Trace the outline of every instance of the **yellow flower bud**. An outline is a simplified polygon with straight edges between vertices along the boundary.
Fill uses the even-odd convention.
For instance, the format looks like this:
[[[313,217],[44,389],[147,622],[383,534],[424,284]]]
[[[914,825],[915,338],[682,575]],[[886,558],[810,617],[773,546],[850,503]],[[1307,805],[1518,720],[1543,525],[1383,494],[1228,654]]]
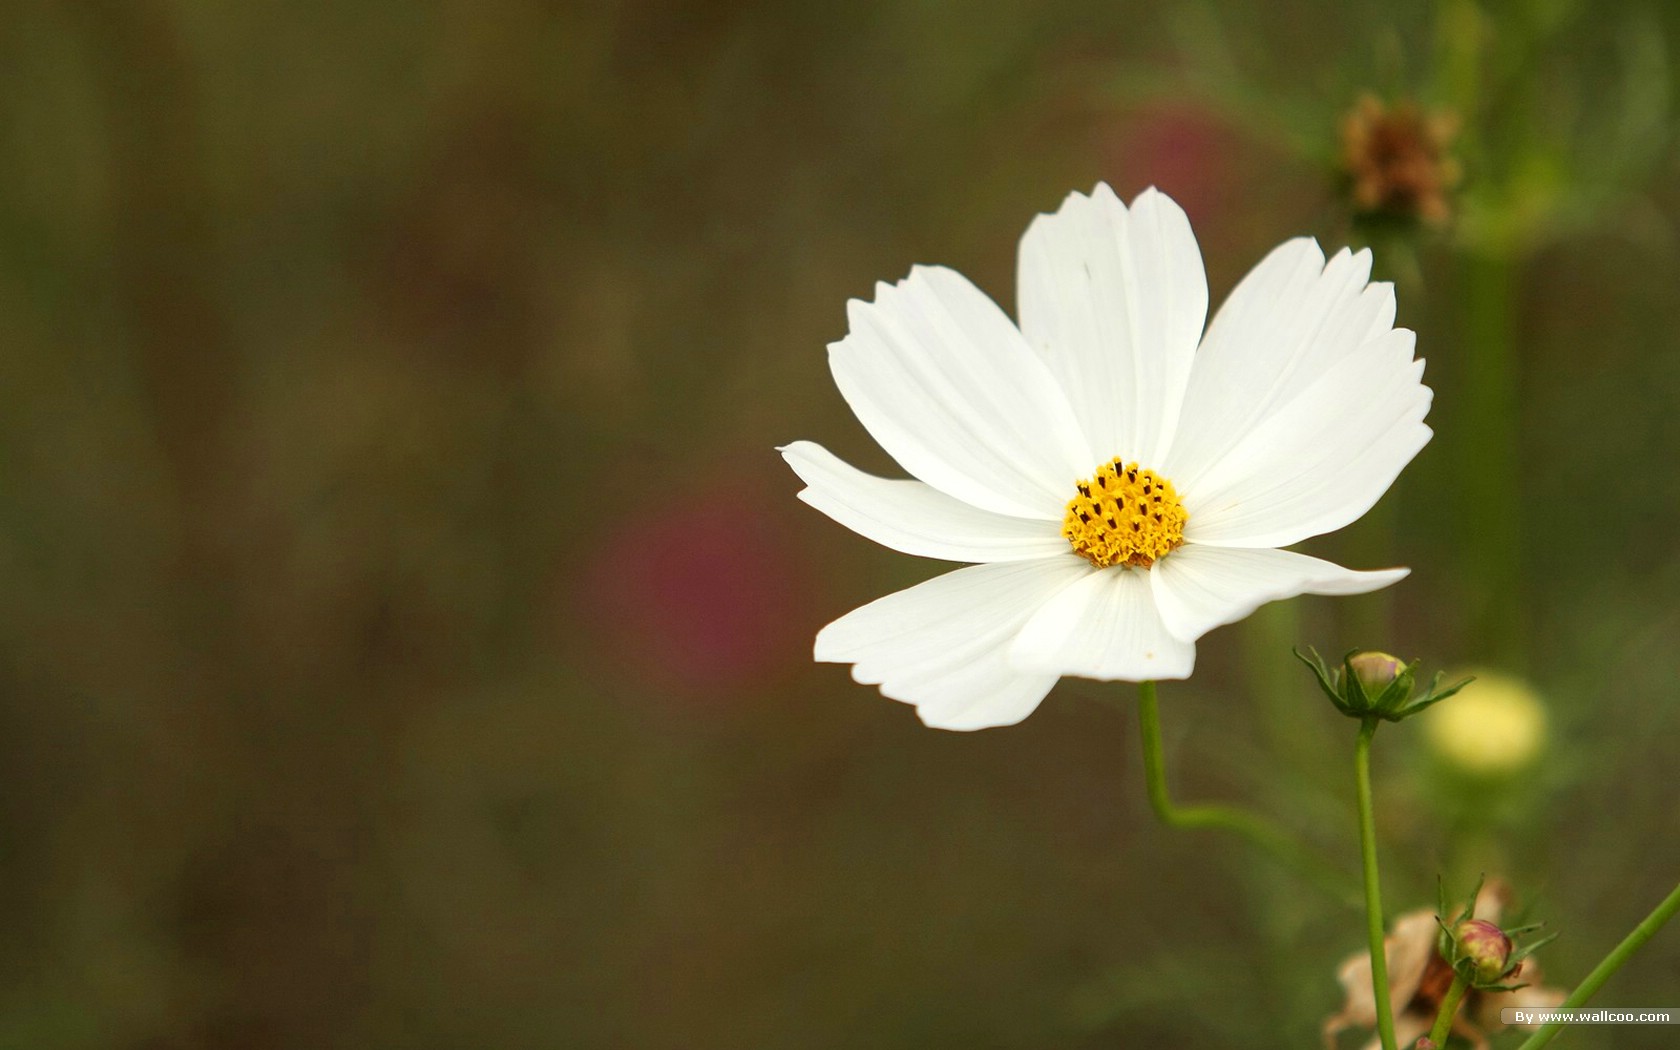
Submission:
[[[1475,682],[1456,697],[1428,712],[1425,721],[1428,742],[1438,757],[1464,772],[1481,777],[1501,777],[1518,771],[1532,763],[1544,748],[1547,728],[1546,710],[1532,689],[1520,678],[1478,671]]]

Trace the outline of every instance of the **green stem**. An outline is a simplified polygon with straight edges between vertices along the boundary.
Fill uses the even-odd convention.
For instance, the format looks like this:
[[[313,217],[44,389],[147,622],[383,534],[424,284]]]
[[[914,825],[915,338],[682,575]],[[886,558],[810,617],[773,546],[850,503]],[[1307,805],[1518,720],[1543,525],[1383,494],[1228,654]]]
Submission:
[[[1474,494],[1464,508],[1461,576],[1466,583],[1465,602],[1471,636],[1480,642],[1479,650],[1508,666],[1521,667],[1523,656],[1521,589],[1521,495],[1518,484],[1518,371],[1515,350],[1517,269],[1503,250],[1490,249],[1470,252],[1464,261],[1465,336],[1458,418],[1461,491]]]
[[[1428,1037],[1438,1047],[1444,1047],[1455,1015],[1468,986],[1464,978],[1456,974],[1442,1005]]]
[[[1353,904],[1357,902],[1343,874],[1305,850],[1272,822],[1259,815],[1233,806],[1217,804],[1177,806],[1171,801],[1166,780],[1159,708],[1155,682],[1146,681],[1139,684],[1139,719],[1148,797],[1156,816],[1166,826],[1190,829],[1223,829],[1245,839],[1340,900]]]
[[[1363,720],[1355,746],[1356,786],[1368,936],[1377,1024],[1383,1050],[1398,1050],[1394,1030],[1384,943],[1384,926],[1375,838],[1375,827],[1370,775],[1370,751],[1372,739],[1380,722],[1375,716]]]
[[[1606,956],[1560,1006],[1570,1010],[1583,1006],[1618,969],[1665,924],[1680,911],[1680,884],[1619,944]],[[1519,1046],[1518,1050],[1537,1050],[1547,1044],[1563,1027],[1562,1023],[1555,1022],[1544,1026]]]

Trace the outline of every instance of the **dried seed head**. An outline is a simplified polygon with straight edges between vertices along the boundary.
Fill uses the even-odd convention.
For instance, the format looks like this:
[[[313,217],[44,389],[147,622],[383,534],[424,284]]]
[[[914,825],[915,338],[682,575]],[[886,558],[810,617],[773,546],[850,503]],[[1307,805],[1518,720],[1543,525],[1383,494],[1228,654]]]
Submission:
[[[1459,183],[1462,172],[1457,160],[1447,154],[1447,147],[1458,131],[1458,120],[1449,113],[1425,114],[1412,102],[1402,102],[1389,106],[1367,94],[1341,121],[1343,164],[1351,180],[1351,193],[1356,211],[1440,225],[1451,216],[1449,193]]]

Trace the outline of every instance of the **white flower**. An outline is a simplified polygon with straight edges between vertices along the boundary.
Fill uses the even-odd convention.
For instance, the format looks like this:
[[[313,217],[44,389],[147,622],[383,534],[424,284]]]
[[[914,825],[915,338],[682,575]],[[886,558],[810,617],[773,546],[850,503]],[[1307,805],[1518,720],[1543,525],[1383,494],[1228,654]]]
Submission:
[[[1072,193],[1057,213],[1038,216],[1022,239],[1018,268],[1019,327],[969,281],[949,268],[917,267],[895,286],[879,284],[874,302],[849,302],[850,334],[830,346],[830,367],[842,395],[871,435],[915,480],[887,480],[859,472],[814,443],[798,441],[779,450],[806,484],[800,498],[861,535],[905,553],[973,564],[872,602],[827,625],[816,638],[816,660],[853,664],[853,677],[915,707],[929,726],[964,730],[1013,724],[1032,712],[1061,675],[1131,681],[1188,677],[1198,637],[1271,601],[1300,594],[1360,594],[1398,581],[1407,569],[1359,572],[1280,548],[1347,525],[1368,511],[1432,434],[1422,422],[1431,400],[1409,330],[1395,328],[1392,287],[1369,281],[1370,253],[1325,255],[1311,238],[1294,239],[1273,250],[1236,288],[1203,334],[1208,298],[1199,248],[1182,209],[1152,188],[1127,207],[1102,183],[1089,197]]]

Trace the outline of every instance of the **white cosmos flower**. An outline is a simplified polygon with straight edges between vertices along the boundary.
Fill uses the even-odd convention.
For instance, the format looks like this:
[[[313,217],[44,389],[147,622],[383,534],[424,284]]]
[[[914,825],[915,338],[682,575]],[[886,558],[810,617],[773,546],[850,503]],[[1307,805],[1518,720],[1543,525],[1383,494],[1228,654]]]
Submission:
[[[1071,194],[1057,213],[1037,216],[1022,239],[1018,268],[1019,326],[969,280],[944,267],[917,267],[895,286],[879,284],[874,302],[849,302],[849,335],[829,347],[832,373],[846,401],[875,440],[916,480],[889,480],[862,473],[810,441],[779,449],[806,485],[799,498],[869,539],[905,553],[973,564],[872,602],[827,625],[816,638],[816,660],[853,664],[853,677],[915,707],[929,726],[963,730],[1013,724],[1032,712],[1061,675],[1129,681],[1186,678],[1193,669],[1196,638],[1270,601],[1303,594],[1365,593],[1402,579],[1407,569],[1360,572],[1281,548],[1349,524],[1370,509],[1432,434],[1422,422],[1431,400],[1411,331],[1395,328],[1392,286],[1370,282],[1370,253],[1341,251],[1327,262],[1314,239],[1293,239],[1271,252],[1243,279],[1203,333],[1209,297],[1199,249],[1183,210],[1152,188],[1127,207],[1102,183],[1088,196]]]

